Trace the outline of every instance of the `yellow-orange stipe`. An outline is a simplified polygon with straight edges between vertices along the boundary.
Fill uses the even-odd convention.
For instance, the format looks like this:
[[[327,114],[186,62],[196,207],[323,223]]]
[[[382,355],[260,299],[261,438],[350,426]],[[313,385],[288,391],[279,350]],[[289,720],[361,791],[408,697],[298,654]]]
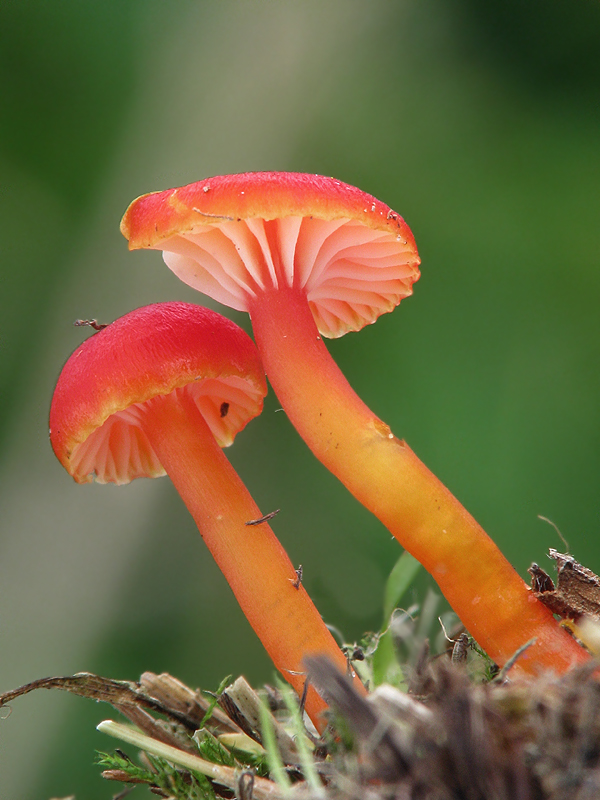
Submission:
[[[253,328],[268,376],[285,411],[315,455],[332,471],[362,504],[373,512],[395,537],[429,571],[469,632],[494,660],[503,665],[521,646],[534,637],[535,643],[520,657],[514,670],[534,673],[545,667],[560,672],[587,659],[588,655],[560,626],[546,607],[541,604],[483,529],[405,443],[360,400],[330,356],[316,328],[305,298],[293,289],[260,295],[250,307]]]

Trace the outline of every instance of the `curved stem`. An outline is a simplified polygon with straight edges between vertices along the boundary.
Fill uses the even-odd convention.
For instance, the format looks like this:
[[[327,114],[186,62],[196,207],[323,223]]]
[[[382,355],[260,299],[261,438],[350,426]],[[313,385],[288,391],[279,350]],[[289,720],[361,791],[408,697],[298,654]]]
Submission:
[[[530,638],[537,641],[519,659],[516,667],[533,672],[542,666],[562,671],[588,656],[557,623],[550,612],[535,597],[489,537],[467,511],[406,445],[358,398],[327,351],[316,328],[305,294],[297,288],[269,290],[251,300],[250,311],[255,338],[270,382],[291,421],[318,459],[382,522],[405,549],[418,559],[433,577],[469,632],[494,660],[503,665]]]
[[[144,428],[159,459],[193,517],[204,540],[234,593],[245,615],[277,668],[301,696],[304,686],[302,658],[309,653],[326,653],[342,671],[346,669],[346,660],[302,585],[295,589],[296,572],[287,554],[267,523],[248,527],[245,522],[262,517],[261,513],[241,480],[218,445],[194,402],[184,393],[178,392],[149,401],[145,407]],[[313,688],[309,688],[306,703],[306,712],[321,731],[325,724],[320,715],[327,706]]]

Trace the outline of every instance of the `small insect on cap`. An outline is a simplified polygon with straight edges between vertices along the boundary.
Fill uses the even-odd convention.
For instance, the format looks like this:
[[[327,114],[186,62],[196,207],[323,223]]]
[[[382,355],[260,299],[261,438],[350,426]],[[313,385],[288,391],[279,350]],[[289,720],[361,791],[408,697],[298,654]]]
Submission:
[[[208,309],[190,304],[174,302],[150,305],[128,313],[86,340],[67,361],[57,383],[50,410],[50,441],[58,459],[77,482],[127,483],[138,477],[156,477],[166,474],[144,431],[144,404],[162,395],[186,393],[192,397],[220,446],[228,446],[249,421],[260,413],[267,389],[263,370],[254,344],[248,335],[231,321]]]
[[[129,241],[129,249],[150,248],[163,250],[165,262],[184,282],[222,303],[247,312],[252,298],[262,291],[291,286],[304,291],[321,335],[332,338],[373,323],[380,314],[393,310],[400,300],[412,293],[412,285],[419,277],[419,258],[412,232],[400,215],[375,197],[341,181],[313,174],[265,172],[214,177],[176,189],[145,195],[132,202],[123,218],[120,230]]]

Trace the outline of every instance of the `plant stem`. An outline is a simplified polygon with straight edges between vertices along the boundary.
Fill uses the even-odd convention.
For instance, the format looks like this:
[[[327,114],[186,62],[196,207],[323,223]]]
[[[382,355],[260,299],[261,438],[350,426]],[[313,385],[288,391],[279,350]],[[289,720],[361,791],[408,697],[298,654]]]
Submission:
[[[161,742],[142,733],[133,727],[109,720],[105,720],[97,725],[97,730],[125,742],[133,745],[155,756],[211,778],[218,783],[231,789],[235,792],[238,790],[239,770],[229,767],[209,762],[199,757]],[[283,794],[279,786],[273,782],[259,777],[254,777],[254,796],[259,800],[282,800]]]

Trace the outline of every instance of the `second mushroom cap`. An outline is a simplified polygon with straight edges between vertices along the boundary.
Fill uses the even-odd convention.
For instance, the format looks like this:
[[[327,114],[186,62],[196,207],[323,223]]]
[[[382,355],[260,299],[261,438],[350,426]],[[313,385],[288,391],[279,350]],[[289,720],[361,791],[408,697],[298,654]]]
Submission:
[[[166,474],[143,429],[144,404],[153,398],[176,392],[185,393],[193,399],[219,445],[228,446],[251,419],[260,414],[267,389],[263,370],[253,342],[237,325],[207,308],[180,302],[148,305],[123,316],[85,341],[71,356],[57,383],[50,412],[50,439],[57,457],[76,481],[123,484],[139,477],[156,477]]]

